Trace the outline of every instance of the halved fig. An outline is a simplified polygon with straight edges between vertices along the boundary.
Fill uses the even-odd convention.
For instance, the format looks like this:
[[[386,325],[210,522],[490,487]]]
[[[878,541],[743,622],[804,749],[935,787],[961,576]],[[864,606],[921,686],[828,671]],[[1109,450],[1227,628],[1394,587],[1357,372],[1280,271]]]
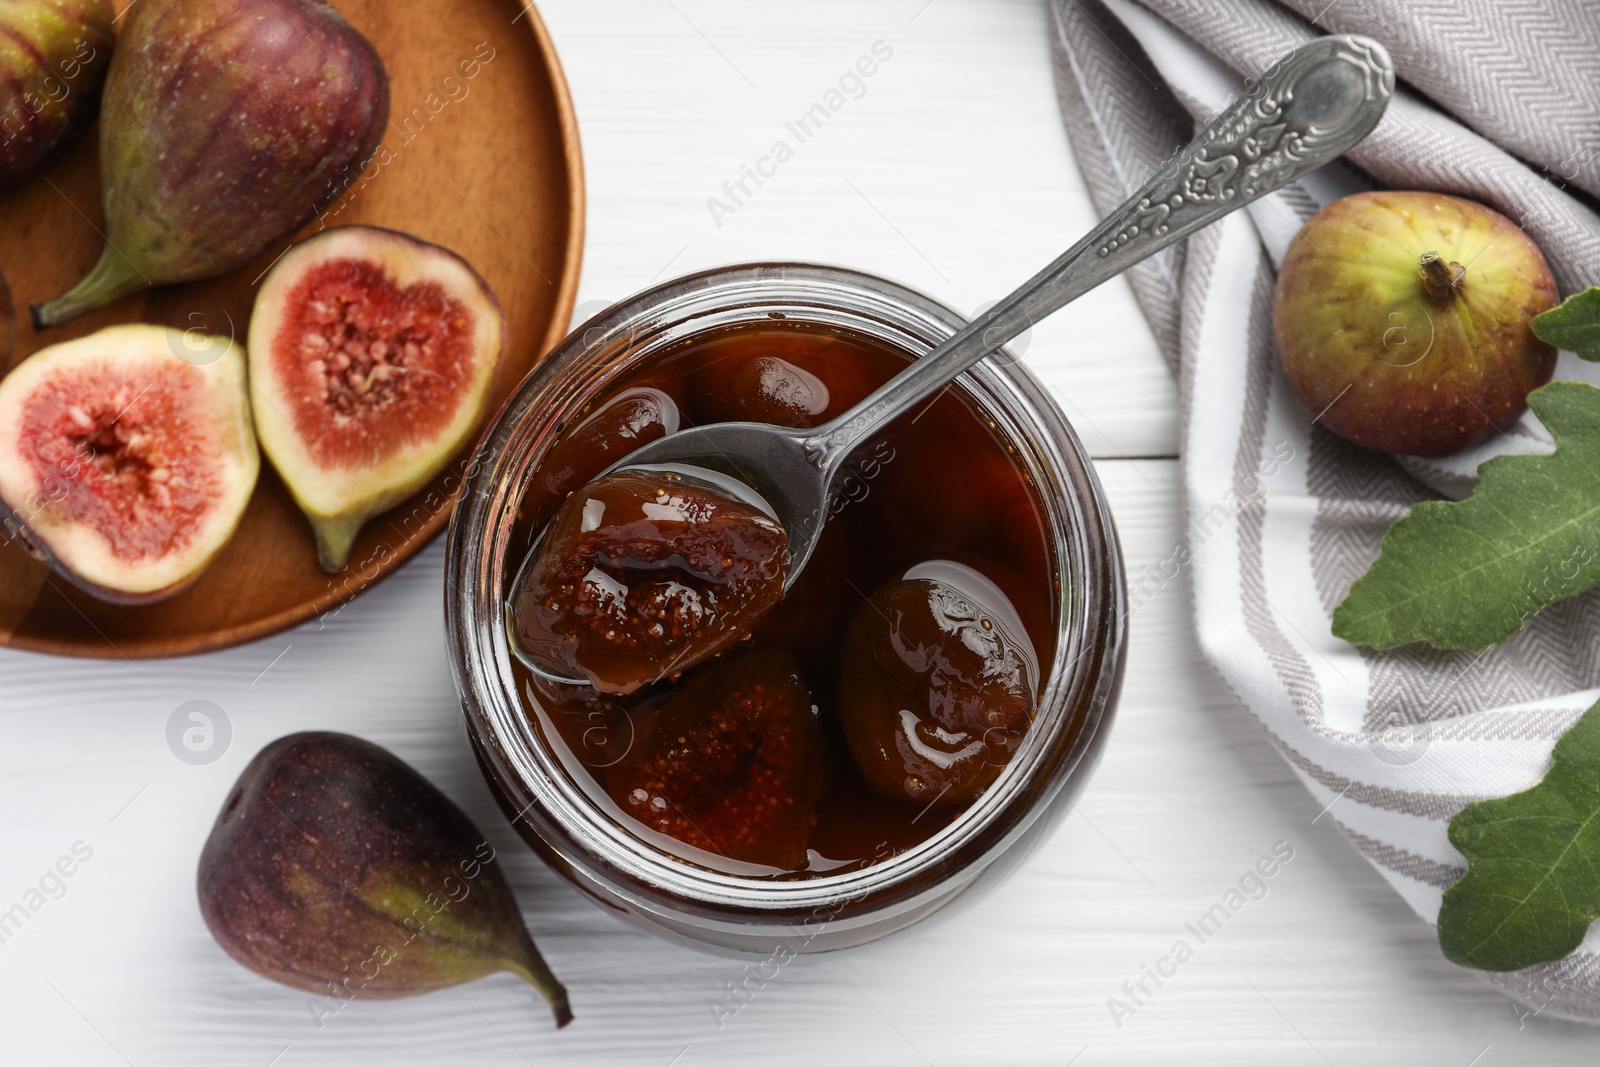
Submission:
[[[229,339],[147,325],[122,325],[37,351],[0,381],[0,494],[7,532],[27,550],[97,597],[117,603],[142,603],[173,595],[192,583],[232,535],[254,487],[260,463],[247,400],[244,351]]]
[[[457,254],[399,232],[364,226],[329,229],[294,246],[269,272],[256,298],[249,334],[252,397],[261,444],[314,528],[320,565],[332,574],[345,567],[355,537],[367,520],[405,499],[433,478],[469,439],[479,421],[502,354],[504,330],[501,310],[484,280]]]

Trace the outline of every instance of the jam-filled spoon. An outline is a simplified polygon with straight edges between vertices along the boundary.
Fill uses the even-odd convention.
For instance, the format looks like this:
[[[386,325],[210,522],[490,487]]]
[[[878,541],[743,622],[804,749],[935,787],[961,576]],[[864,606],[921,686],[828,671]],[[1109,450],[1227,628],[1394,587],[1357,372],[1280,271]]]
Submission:
[[[971,322],[841,416],[814,428],[797,429],[756,422],[725,422],[686,429],[642,446],[612,466],[602,477],[624,470],[669,470],[756,502],[781,524],[787,537],[788,562],[783,588],[791,587],[809,559],[830,513],[834,485],[854,450],[886,424],[904,414],[1031,325],[1109,279],[1207,225],[1342,155],[1375,128],[1393,93],[1395,73],[1389,55],[1379,42],[1356,34],[1320,37],[1281,58],[1126,202],[1063,255],[993,307],[980,321]],[[579,683],[542,664],[514,639],[511,647],[524,663],[551,681]],[[535,543],[511,587],[514,602],[540,550]]]

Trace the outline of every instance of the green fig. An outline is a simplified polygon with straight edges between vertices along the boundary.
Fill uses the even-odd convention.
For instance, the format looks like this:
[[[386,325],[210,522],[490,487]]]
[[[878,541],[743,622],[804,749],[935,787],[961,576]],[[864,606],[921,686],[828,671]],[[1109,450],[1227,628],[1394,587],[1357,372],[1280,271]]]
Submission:
[[[547,967],[527,931],[511,891],[494,858],[494,849],[459,808],[403,761],[376,745],[350,735],[308,731],[280,738],[259,752],[230,791],[199,860],[198,890],[202,914],[216,941],[241,964],[275,981],[342,1001],[401,997],[426,993],[507,970],[528,982],[550,1003],[559,1028],[572,1019],[565,989]],[[312,1004],[318,1020],[338,1009]]]
[[[1540,249],[1514,222],[1480,203],[1431,192],[1378,191],[1353,195],[1330,204],[1313,216],[1289,245],[1278,278],[1272,315],[1278,351],[1287,381],[1318,423],[1355,444],[1387,452],[1434,457],[1456,453],[1512,426],[1526,410],[1526,395],[1551,379],[1557,351],[1532,333],[1532,318],[1560,302],[1556,285]]]
[[[32,309],[36,328],[57,325],[145,288],[213,276],[245,263],[294,231],[346,187],[375,151],[388,119],[388,78],[372,45],[322,0],[141,0],[132,7],[106,77],[100,132],[100,158],[106,246],[94,269],[67,294]]]
[[[13,185],[49,165],[85,131],[99,110],[100,92],[114,45],[113,12],[109,0],[3,0],[0,4],[0,187]]]

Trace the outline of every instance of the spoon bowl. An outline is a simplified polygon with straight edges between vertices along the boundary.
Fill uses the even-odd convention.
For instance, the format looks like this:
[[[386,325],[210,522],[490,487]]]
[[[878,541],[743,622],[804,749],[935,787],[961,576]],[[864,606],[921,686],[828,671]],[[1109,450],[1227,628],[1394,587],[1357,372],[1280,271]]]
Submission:
[[[817,467],[813,431],[796,431],[764,423],[732,422],[689,428],[642,446],[604,473],[609,474],[625,470],[675,470],[768,512],[783,525],[788,541],[789,563],[785,576],[785,592],[792,586],[814,549],[825,520],[830,486]]]

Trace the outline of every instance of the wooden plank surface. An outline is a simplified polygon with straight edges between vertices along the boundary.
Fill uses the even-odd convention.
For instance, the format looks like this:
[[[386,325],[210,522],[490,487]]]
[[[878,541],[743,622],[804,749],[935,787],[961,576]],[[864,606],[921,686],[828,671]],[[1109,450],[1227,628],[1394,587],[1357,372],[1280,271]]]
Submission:
[[[17,901],[79,840],[94,854],[0,949],[0,1061],[19,1064],[278,1065],[369,1063],[693,1065],[727,1063],[956,1064],[1437,1064],[1449,1067],[1593,1062],[1593,1030],[1518,1015],[1477,979],[1439,958],[1431,935],[1331,825],[1195,650],[1185,581],[1165,588],[1133,617],[1128,680],[1108,753],[1075,813],[1008,884],[969,908],[874,946],[792,963],[719,1031],[713,1012],[743,964],[658,942],[590,905],[522,849],[493,806],[468,752],[443,651],[439,544],[380,587],[323,621],[227,653],[132,665],[0,653],[0,911]],[[1089,224],[1091,213],[1059,127],[1049,80],[1043,5],[1033,0],[865,0],[784,5],[731,0],[552,1],[542,5],[573,82],[588,156],[591,236],[580,301],[625,295],[659,275],[760,255],[827,259],[892,274],[967,310],[1002,293]],[[273,737],[305,728],[344,729],[393,748],[462,803],[502,850],[531,928],[570,989],[578,1021],[559,1034],[525,988],[505,977],[412,1001],[355,1004],[317,1028],[306,997],[246,973],[210,942],[194,903],[194,862],[223,794],[252,754]],[[1177,462],[1173,453],[1175,393],[1125,287],[1112,285],[1039,328],[1026,357],[1078,411],[1109,491],[1131,567],[1165,558],[1182,536]],[[703,203],[880,38],[896,50],[870,84],[719,229]],[[168,749],[167,722],[181,703],[210,700],[231,723],[232,741],[216,763],[189,766]],[[1200,944],[1186,929],[1280,841],[1294,856],[1217,935]],[[1195,953],[1117,1025],[1107,1003],[1183,937]]]

